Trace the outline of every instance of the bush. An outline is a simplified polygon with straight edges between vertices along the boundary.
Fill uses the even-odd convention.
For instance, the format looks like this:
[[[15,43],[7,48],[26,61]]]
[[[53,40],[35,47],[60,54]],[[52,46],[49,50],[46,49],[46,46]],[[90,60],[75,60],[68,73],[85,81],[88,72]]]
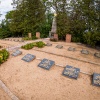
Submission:
[[[9,52],[4,49],[0,51],[0,64],[1,64],[7,60],[9,56]]]
[[[24,49],[28,50],[33,48],[34,47],[33,43],[28,43],[30,44],[27,44],[21,47],[23,49]]]
[[[97,42],[100,41],[100,34],[97,32],[91,33],[93,32],[86,32],[88,33],[84,33],[83,38],[84,36],[84,44],[85,42],[88,46],[89,45],[93,47],[95,47]]]
[[[36,41],[36,46],[39,48],[41,48],[45,46],[45,43],[41,41],[37,42]]]
[[[23,46],[20,48],[27,50],[31,49],[35,46],[36,47],[41,48],[45,46],[45,43],[41,41],[38,42],[30,43]]]
[[[26,37],[24,37],[23,40],[32,40],[32,38]]]
[[[33,35],[32,40],[38,39],[36,36],[34,36]]]

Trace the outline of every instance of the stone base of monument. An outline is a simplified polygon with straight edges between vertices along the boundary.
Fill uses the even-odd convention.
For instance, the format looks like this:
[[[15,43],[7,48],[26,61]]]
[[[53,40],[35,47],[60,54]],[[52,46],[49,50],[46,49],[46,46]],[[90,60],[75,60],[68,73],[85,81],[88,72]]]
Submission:
[[[55,38],[58,42],[58,34],[54,33],[54,40]]]

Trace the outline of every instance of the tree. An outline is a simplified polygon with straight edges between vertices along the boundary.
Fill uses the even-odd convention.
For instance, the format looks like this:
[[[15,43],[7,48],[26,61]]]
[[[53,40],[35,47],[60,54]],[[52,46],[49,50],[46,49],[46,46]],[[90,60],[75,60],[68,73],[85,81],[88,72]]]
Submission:
[[[31,32],[33,33],[33,36],[37,30],[38,32],[40,28],[40,24],[44,22],[45,18],[45,9],[41,1],[39,0],[22,0],[21,2],[17,2],[18,4],[17,3],[16,9],[13,15],[13,19],[11,25],[12,26],[11,29],[13,31],[18,34],[18,33],[22,33],[22,34],[26,35],[26,33]]]

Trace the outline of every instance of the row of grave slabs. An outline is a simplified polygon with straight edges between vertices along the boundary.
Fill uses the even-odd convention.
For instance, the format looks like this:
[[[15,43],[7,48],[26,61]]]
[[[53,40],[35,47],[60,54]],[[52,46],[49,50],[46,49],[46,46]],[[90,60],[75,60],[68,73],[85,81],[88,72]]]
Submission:
[[[76,79],[76,81],[79,75],[80,71],[80,69],[78,68],[76,68],[72,66],[68,65],[67,64],[62,73],[62,75],[68,77],[72,79]],[[40,67],[47,70],[51,70],[50,69],[54,64],[55,66],[55,61],[54,61],[44,58],[38,65],[38,67]],[[92,78],[93,76],[92,80],[92,84],[95,86],[99,86],[100,88],[100,74],[96,73],[93,73]],[[36,58],[36,56],[31,54],[28,54],[26,55],[21,59],[26,62],[30,62]],[[17,56],[22,54],[22,51],[17,50],[10,55],[14,56]]]

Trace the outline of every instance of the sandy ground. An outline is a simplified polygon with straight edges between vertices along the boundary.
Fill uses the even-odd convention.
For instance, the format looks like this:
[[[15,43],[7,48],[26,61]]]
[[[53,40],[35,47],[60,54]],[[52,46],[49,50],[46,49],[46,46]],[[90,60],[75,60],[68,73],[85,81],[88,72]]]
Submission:
[[[98,58],[93,57],[92,53],[96,52],[98,50],[87,48],[91,53],[92,54],[86,55],[82,55],[80,52],[81,49],[87,47],[76,45],[75,43],[71,43],[57,42],[58,43],[53,43],[53,46],[51,47],[45,47],[41,49],[35,48],[34,48],[30,50],[25,50],[19,49],[23,52],[22,55],[15,57],[10,56],[10,57],[7,62],[6,62],[0,66],[0,78],[13,93],[21,100],[100,100],[100,87],[93,86],[91,83],[92,82],[92,78],[91,76],[80,73],[78,79],[76,80],[71,79],[66,77],[62,75],[62,70],[63,72],[64,68],[60,67],[54,65],[49,71],[47,70],[41,69],[43,68],[38,67],[38,65],[40,62],[41,61],[36,59],[31,62],[28,63],[21,60],[23,56],[27,54],[28,53],[35,55],[36,55],[36,58],[42,58],[40,59],[46,58],[52,60],[54,60],[56,64],[59,64],[64,66],[69,65],[79,68],[80,68],[81,71],[88,73],[94,73],[92,72],[100,73],[100,66],[82,62],[75,60],[46,53],[37,51],[33,49],[41,50],[54,53],[68,56],[77,57],[84,60],[88,60],[92,62],[92,61],[96,63],[100,64],[100,59]],[[0,88],[0,100],[10,100],[10,99],[4,91]],[[73,52],[71,51],[67,51],[67,49],[69,46],[73,46],[77,48],[77,51]],[[58,49],[54,47],[58,44],[61,44],[65,47],[62,49]],[[9,40],[9,44],[10,44],[16,45],[13,43],[20,44],[17,42],[11,42],[11,44]],[[0,42],[1,44],[1,40]]]

